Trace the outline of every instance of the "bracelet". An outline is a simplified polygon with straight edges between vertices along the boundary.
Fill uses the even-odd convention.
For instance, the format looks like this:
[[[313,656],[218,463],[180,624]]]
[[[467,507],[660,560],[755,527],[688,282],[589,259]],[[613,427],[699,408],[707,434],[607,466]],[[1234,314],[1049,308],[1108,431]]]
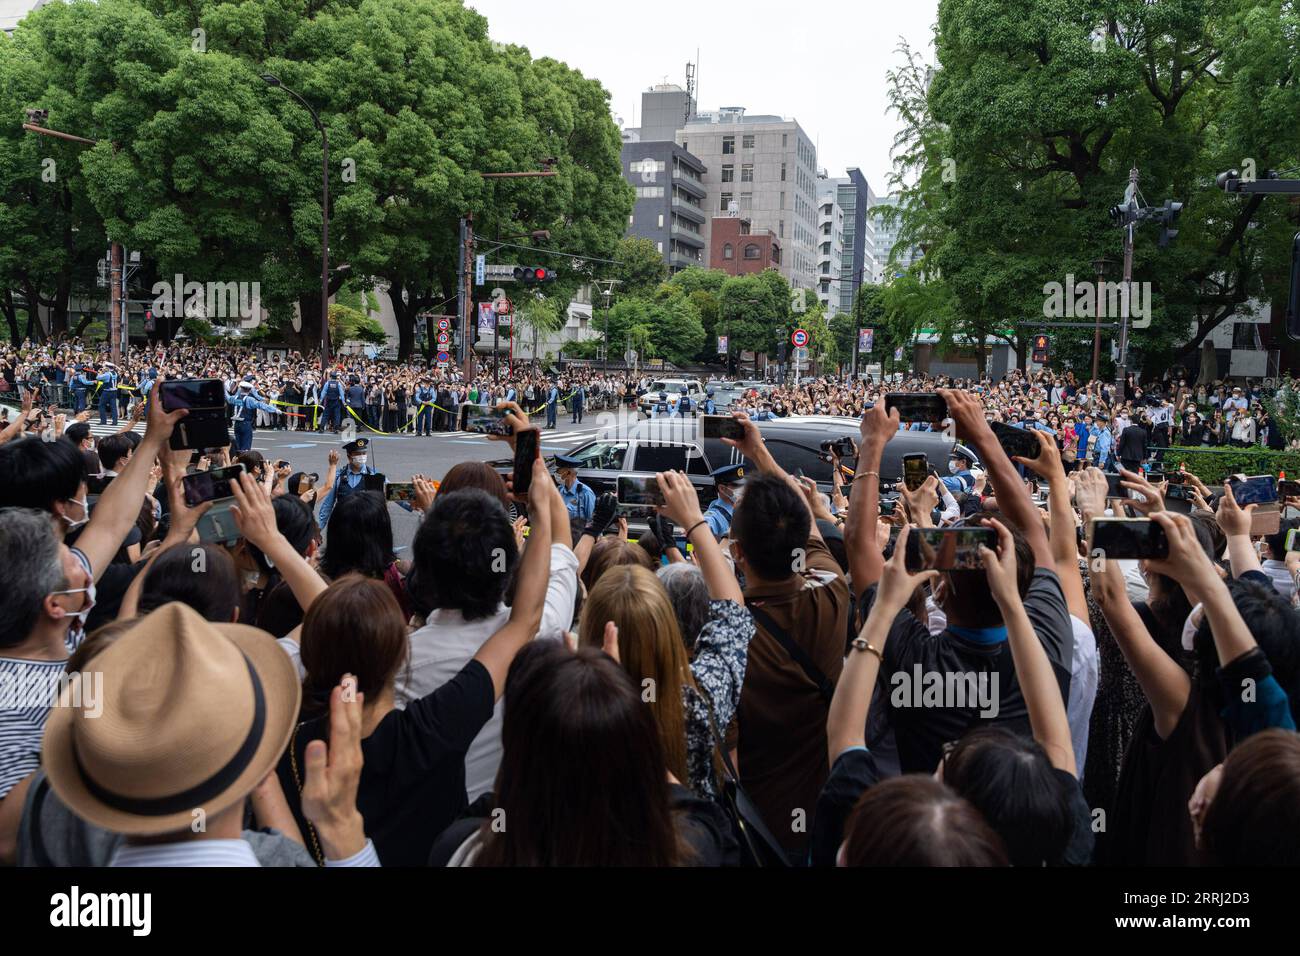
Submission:
[[[881,477],[877,471],[867,471],[855,475],[852,481],[855,481],[862,477],[874,476],[878,479]]]
[[[850,646],[854,649],[874,654],[883,665],[883,656],[879,649],[870,644],[865,638],[859,637],[852,641]]]
[[[702,525],[707,525],[707,519],[701,519],[687,530],[684,537],[688,542],[694,530]]]

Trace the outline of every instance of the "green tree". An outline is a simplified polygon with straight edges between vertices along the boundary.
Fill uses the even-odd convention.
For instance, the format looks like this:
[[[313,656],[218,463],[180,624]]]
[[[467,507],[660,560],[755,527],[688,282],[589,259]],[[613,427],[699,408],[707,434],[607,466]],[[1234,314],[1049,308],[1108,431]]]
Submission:
[[[614,288],[615,299],[651,296],[668,275],[667,267],[653,240],[628,235],[620,241],[614,257],[617,263],[612,269],[614,278],[618,280]]]

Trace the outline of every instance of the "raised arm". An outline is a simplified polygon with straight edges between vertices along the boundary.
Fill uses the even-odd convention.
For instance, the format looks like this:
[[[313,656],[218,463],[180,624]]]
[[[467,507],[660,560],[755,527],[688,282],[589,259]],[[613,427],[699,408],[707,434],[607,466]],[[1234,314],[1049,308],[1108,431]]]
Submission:
[[[1049,483],[1049,510],[1051,521],[1049,540],[1055,566],[1070,613],[1081,621],[1087,622],[1089,618],[1079,561],[1075,514],[1071,504],[1068,482],[1056,443],[1045,432],[1034,430],[1041,448],[1038,458],[1028,459],[1017,456],[1015,460]]]
[[[860,597],[869,587],[880,579],[884,566],[883,553],[876,543],[877,523],[879,516],[879,474],[884,447],[897,431],[899,424],[898,412],[887,413],[882,399],[864,414],[860,424],[861,439],[858,451],[857,467],[850,495],[844,533],[851,582],[855,597]]]
[[[958,435],[974,446],[996,488],[998,507],[1008,520],[1019,528],[1035,557],[1036,566],[1055,569],[1053,556],[1040,515],[1011,461],[1001,447],[985,419],[982,405],[977,397],[964,391],[953,389],[939,389],[938,393],[946,399]]]
[[[711,599],[732,601],[744,605],[743,596],[740,587],[717,542],[702,515],[697,494],[690,480],[682,472],[661,472],[655,477],[667,503],[660,511],[686,530],[687,538],[694,546],[694,554],[703,576]]]
[[[544,461],[540,456],[534,460],[532,481],[529,493],[532,544],[526,546],[519,565],[515,596],[508,621],[485,642],[474,656],[488,671],[493,681],[494,697],[499,700],[504,690],[509,667],[516,654],[537,632],[541,623],[550,568],[553,505],[551,498],[559,498],[559,493],[551,479]]]
[[[1035,633],[1018,591],[1014,542],[1010,531],[996,519],[986,518],[983,523],[997,531],[999,542],[998,553],[981,545],[981,553],[992,594],[1000,609],[1007,628],[1017,679],[1024,697],[1034,738],[1042,745],[1053,766],[1077,777],[1077,770],[1066,709],[1061,692],[1045,650]]]
[[[1233,578],[1239,578],[1248,571],[1262,571],[1261,563],[1250,538],[1250,528],[1253,513],[1257,506],[1250,503],[1244,510],[1237,504],[1230,483],[1224,482],[1224,494],[1219,503],[1216,520],[1226,537],[1231,570]]]
[[[146,433],[137,450],[123,470],[105,489],[86,527],[77,541],[77,547],[87,557],[96,580],[109,565],[134,524],[147,491],[154,462],[164,450],[175,426],[189,411],[182,409],[165,413],[161,401],[149,403]]]
[[[272,503],[262,484],[245,471],[239,475],[238,483],[232,482],[231,488],[235,503],[233,510],[237,526],[245,539],[260,549],[282,576],[305,613],[317,597],[327,589],[327,584],[302,555],[297,552],[278,529]]]

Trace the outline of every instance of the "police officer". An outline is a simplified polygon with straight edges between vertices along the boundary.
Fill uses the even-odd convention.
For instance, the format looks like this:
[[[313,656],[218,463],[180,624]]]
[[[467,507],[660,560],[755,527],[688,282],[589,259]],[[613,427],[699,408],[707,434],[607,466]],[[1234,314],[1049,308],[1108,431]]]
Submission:
[[[666,418],[671,417],[672,411],[671,407],[668,401],[668,395],[666,391],[659,391],[658,400],[653,407],[653,418]]]
[[[432,434],[433,426],[433,405],[436,395],[427,376],[421,378],[420,383],[413,395],[418,407],[416,422],[416,434],[420,436],[428,436]]]
[[[344,389],[342,383],[338,381],[338,375],[336,371],[329,371],[328,379],[320,393],[320,397],[324,405],[325,420],[324,427],[336,433],[340,430],[343,415]]]
[[[226,394],[227,402],[235,408],[231,418],[233,424],[235,449],[239,452],[251,450],[255,418],[257,410],[276,412],[274,407],[258,399],[254,394],[254,383],[246,379],[239,382],[236,395]]]
[[[101,426],[107,424],[106,415],[111,411],[113,425],[118,425],[118,383],[119,379],[116,367],[112,362],[105,362],[101,373],[95,377],[99,385],[98,408]]]
[[[74,412],[79,413],[87,407],[87,391],[93,387],[93,381],[87,378],[85,367],[79,366],[72,371],[71,386],[74,402]]]
[[[555,429],[557,425],[558,406],[560,391],[557,383],[553,380],[550,384],[546,399],[546,428]]]
[[[573,392],[571,404],[572,418],[571,424],[580,424],[582,423],[586,393],[582,383],[576,384]]]
[[[733,517],[734,507],[739,498],[744,482],[745,471],[743,464],[729,464],[716,469],[711,472],[719,495],[711,502],[703,517],[716,539],[727,536]]]
[[[974,488],[974,478],[970,470],[973,460],[969,453],[955,446],[949,460],[949,475],[941,477],[942,484],[953,494],[968,493]]]
[[[680,388],[680,397],[677,408],[678,415],[684,418],[689,414],[693,416],[694,414],[691,401],[689,397],[687,385]]]
[[[359,422],[363,423],[367,422],[367,413],[365,395],[365,388],[357,375],[353,374],[349,378],[349,385],[347,389],[347,403],[349,414]]]
[[[713,415],[717,414],[713,387],[709,387],[706,391],[706,396],[702,403],[703,413],[707,415]]]
[[[364,491],[364,476],[376,474],[374,468],[368,464],[368,438],[358,438],[342,446],[348,458],[348,467],[338,474],[334,483],[321,502],[319,523],[322,528],[326,526],[334,508],[341,498]]]
[[[560,480],[559,492],[571,518],[576,518],[587,522],[592,516],[596,502],[596,496],[593,490],[578,480],[576,470],[581,464],[580,460],[569,456],[555,455],[557,475]]]

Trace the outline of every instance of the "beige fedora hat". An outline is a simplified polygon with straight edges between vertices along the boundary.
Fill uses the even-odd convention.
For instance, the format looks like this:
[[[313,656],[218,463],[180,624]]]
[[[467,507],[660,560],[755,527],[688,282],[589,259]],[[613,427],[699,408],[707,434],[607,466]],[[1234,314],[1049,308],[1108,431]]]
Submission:
[[[239,803],[273,769],[286,748],[298,716],[302,690],[294,666],[272,636],[256,628],[234,624],[211,624],[183,603],[170,603],[149,614],[89,662],[88,671],[103,676],[83,683],[83,694],[70,682],[46,720],[42,762],[54,791],[76,815],[107,830],[134,835],[152,835],[187,829]],[[101,700],[89,699],[98,690]]]

